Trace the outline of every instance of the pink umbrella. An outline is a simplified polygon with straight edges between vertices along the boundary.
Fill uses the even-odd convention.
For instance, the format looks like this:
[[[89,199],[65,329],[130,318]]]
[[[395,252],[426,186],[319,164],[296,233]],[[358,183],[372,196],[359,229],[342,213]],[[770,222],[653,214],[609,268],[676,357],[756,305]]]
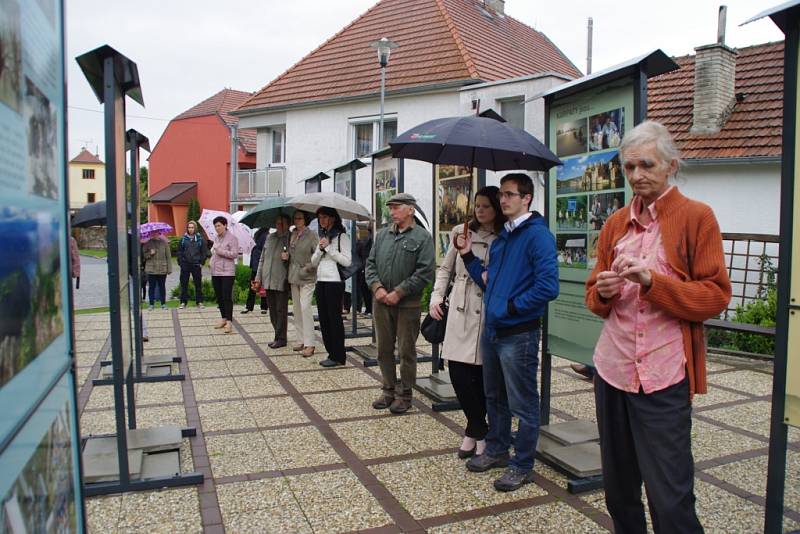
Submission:
[[[227,229],[237,238],[239,245],[239,252],[243,254],[249,253],[256,245],[251,235],[251,229],[246,225],[235,221],[231,214],[222,211],[203,209],[198,222],[212,241],[216,241],[217,235],[213,222],[216,217],[221,216],[225,218],[228,222]]]

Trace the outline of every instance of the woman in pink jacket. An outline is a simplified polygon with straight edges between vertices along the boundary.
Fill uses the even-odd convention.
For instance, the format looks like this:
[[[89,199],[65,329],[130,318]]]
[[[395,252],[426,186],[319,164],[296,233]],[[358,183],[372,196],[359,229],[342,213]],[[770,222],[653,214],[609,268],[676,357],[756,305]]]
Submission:
[[[210,263],[212,282],[215,292],[219,309],[222,317],[221,321],[215,328],[223,328],[225,333],[231,333],[232,326],[233,300],[232,292],[235,278],[235,261],[238,257],[239,247],[237,238],[231,233],[227,231],[227,221],[224,217],[218,216],[213,221],[217,236],[211,251],[212,255]]]

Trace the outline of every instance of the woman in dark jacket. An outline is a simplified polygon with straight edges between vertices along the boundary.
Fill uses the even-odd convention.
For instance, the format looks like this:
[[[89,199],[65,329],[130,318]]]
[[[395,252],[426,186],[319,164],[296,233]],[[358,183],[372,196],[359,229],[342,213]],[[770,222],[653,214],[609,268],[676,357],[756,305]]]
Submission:
[[[252,283],[256,276],[260,260],[266,240],[269,234],[269,228],[265,227],[258,230],[254,236],[255,246],[251,251],[249,264],[251,271],[250,277],[251,285],[249,290],[245,309],[239,313],[246,314],[253,311],[255,303],[256,292],[253,288]],[[268,306],[266,294],[260,298],[260,308],[262,314],[266,314]]]
[[[185,308],[188,301],[188,285],[190,274],[193,280],[195,288],[195,300],[198,307],[203,307],[202,280],[202,267],[208,256],[208,251],[205,240],[197,231],[198,226],[195,221],[189,221],[186,228],[186,232],[179,242],[178,249],[178,262],[180,269],[180,309]]]

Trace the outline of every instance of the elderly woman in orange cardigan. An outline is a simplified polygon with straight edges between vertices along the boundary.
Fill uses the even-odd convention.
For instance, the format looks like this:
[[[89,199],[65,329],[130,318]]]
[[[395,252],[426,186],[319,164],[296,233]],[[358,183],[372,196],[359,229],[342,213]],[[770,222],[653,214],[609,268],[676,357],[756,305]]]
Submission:
[[[604,319],[604,326],[594,352],[596,404],[606,502],[617,533],[647,533],[640,486],[644,484],[655,533],[691,533],[704,532],[695,512],[694,465],[691,449],[691,401],[693,394],[707,392],[703,321],[721,313],[730,301],[731,287],[725,265],[720,230],[711,207],[683,196],[669,180],[679,169],[679,153],[670,133],[659,122],[645,121],[626,134],[620,147],[620,158],[627,179],[635,195],[632,202],[611,216],[602,227],[597,249],[597,263],[586,283],[585,302],[591,311]]]

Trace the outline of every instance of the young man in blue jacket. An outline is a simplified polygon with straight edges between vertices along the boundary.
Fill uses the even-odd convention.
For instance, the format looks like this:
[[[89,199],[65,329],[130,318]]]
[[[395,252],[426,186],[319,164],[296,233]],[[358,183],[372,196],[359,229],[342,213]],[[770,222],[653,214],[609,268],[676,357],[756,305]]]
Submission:
[[[555,239],[548,229],[544,218],[537,212],[528,212],[534,188],[530,177],[520,172],[503,176],[498,196],[503,213],[509,219],[491,246],[487,267],[471,253],[471,237],[462,237],[457,244],[470,275],[484,290],[485,325],[480,341],[489,428],[485,453],[471,458],[466,465],[471,472],[482,472],[494,468],[508,467],[503,475],[493,483],[498,491],[512,491],[533,480],[533,466],[539,432],[540,419],[537,380],[540,328],[540,321],[547,303],[558,296],[559,284]],[[512,415],[519,419],[519,426],[514,445],[515,455],[510,457]]]

